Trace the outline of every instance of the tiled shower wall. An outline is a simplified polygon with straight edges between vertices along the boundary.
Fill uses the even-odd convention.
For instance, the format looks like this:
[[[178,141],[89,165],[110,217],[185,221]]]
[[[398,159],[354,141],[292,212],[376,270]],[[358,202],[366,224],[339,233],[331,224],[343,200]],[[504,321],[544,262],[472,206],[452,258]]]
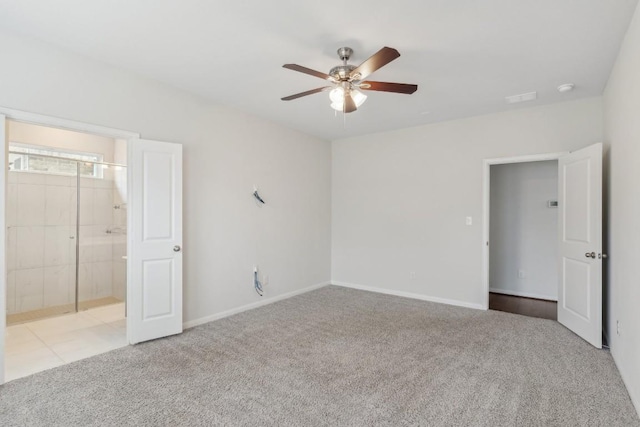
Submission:
[[[10,171],[8,175],[7,204],[7,313],[12,314],[58,305],[73,303],[75,299],[76,245],[77,179],[73,177]],[[125,179],[126,173],[122,170],[104,169],[104,179],[92,178],[82,178],[80,192],[80,232],[79,297],[80,301],[90,300],[110,296],[123,299],[126,280],[125,263],[121,256],[126,255],[126,209],[124,191],[126,185],[116,185],[116,181]]]

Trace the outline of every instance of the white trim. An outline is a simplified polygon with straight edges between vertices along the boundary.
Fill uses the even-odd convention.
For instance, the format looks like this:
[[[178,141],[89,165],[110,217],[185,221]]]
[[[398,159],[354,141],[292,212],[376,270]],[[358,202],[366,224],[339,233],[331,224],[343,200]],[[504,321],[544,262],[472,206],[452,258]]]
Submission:
[[[504,164],[521,163],[543,161],[558,160],[560,157],[569,153],[568,151],[564,152],[544,153],[538,154],[528,155],[508,157],[496,158],[485,159],[482,161],[490,165]]]
[[[481,243],[482,247],[482,290],[485,300],[483,304],[484,310],[488,309],[489,303],[489,248],[490,226],[490,169],[491,165],[531,162],[542,161],[557,160],[562,156],[567,154],[567,152],[558,152],[554,153],[547,153],[499,158],[483,159],[483,166],[482,188],[483,198],[483,207],[482,232],[483,238]]]
[[[55,127],[73,131],[88,133],[106,137],[124,139],[140,138],[140,134],[134,132],[112,128],[55,117],[17,110],[0,106],[0,114],[5,115],[7,119],[26,123]]]
[[[508,295],[522,297],[537,299],[551,301],[556,301],[557,303],[558,298],[553,296],[539,294],[527,292],[501,289],[495,288],[490,287],[490,292],[493,293]]]
[[[254,309],[296,296],[302,294],[330,285],[332,282],[327,281],[301,289],[283,294],[274,297],[263,299],[259,301],[238,307],[218,313],[189,321],[183,323],[183,328],[187,329],[227,317],[246,311]]]
[[[126,213],[127,228],[126,239],[126,276],[125,289],[126,305],[130,304],[133,300],[133,292],[131,284],[134,283],[133,278],[132,266],[134,261],[132,251],[134,235],[132,231],[132,227],[134,219],[134,214],[135,206],[128,205]],[[140,138],[139,137],[127,139],[126,150],[127,168],[126,172],[127,200],[131,198],[134,193],[134,189],[133,185],[134,181],[134,168],[130,167],[130,162],[132,158],[132,149],[134,142]],[[126,339],[128,344],[134,344],[133,321],[132,316],[126,316],[125,323],[125,327]]]
[[[618,362],[618,358],[617,353],[611,348],[611,344],[607,339],[607,343],[609,346],[611,355],[615,365],[618,371],[629,396],[638,414],[640,417],[640,396],[633,393],[636,391],[630,387],[630,385],[626,379],[626,371],[620,369],[620,365]]]
[[[332,281],[331,284],[337,286],[372,292],[419,300],[456,306],[474,309],[487,310],[480,304],[463,301],[444,298],[436,297],[413,293],[380,288],[343,282]]]
[[[5,349],[7,301],[6,281],[7,277],[6,260],[7,251],[6,228],[6,200],[7,176],[8,174],[6,164],[7,159],[6,122],[5,117],[0,111],[0,139],[3,143],[0,153],[0,164],[4,166],[0,175],[0,242],[2,242],[0,246],[0,344],[0,385],[4,384],[5,380]]]
[[[629,395],[638,415],[640,418],[640,398],[636,395],[635,395],[631,392],[628,391],[632,389],[630,389],[628,384],[624,377],[621,376],[625,385]]]

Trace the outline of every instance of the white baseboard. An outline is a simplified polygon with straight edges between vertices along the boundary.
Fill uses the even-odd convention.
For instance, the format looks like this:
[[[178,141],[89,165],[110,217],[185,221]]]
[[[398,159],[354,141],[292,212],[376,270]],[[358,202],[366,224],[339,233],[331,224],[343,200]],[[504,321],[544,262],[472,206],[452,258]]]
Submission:
[[[633,404],[639,417],[640,415],[640,395],[636,394],[634,389],[629,386],[628,380],[626,376],[626,370],[620,369],[620,365],[616,353],[610,347],[611,351],[611,355],[613,359],[617,369]]]
[[[631,393],[629,393],[630,397],[638,415],[640,418],[640,400],[639,396],[636,396]],[[627,390],[629,390],[629,389],[627,385]]]
[[[558,301],[557,297],[546,295],[527,292],[508,290],[494,288],[490,288],[489,292],[494,293],[503,294],[507,295],[523,297],[553,301]]]
[[[627,389],[629,395],[639,417],[640,417],[640,396],[633,394],[632,388],[631,390],[623,377],[623,382],[625,385]]]
[[[485,310],[486,308],[481,304],[472,303],[464,301],[429,296],[420,294],[393,290],[349,283],[334,281],[330,283],[336,286],[338,286],[355,289],[402,297],[426,301],[474,309]]]
[[[249,304],[238,307],[218,313],[189,321],[183,323],[183,328],[188,329],[203,324],[237,314],[242,312],[260,307],[286,299],[324,287],[331,284],[331,282],[327,281],[301,289],[265,299]]]

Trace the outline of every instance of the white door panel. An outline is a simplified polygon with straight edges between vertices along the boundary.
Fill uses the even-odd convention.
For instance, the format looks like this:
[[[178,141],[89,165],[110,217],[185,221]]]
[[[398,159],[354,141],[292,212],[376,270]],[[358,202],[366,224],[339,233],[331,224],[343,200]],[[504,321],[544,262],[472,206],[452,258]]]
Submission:
[[[182,145],[146,140],[133,140],[129,147],[132,188],[129,204],[131,219],[131,236],[129,252],[129,289],[128,318],[129,342],[135,343],[175,334],[182,332]]]
[[[559,158],[559,270],[560,286],[558,298],[558,321],[596,347],[601,348],[602,344],[602,144],[596,144]]]
[[[564,291],[564,308],[588,322],[591,317],[590,308],[589,304],[590,300],[589,286],[591,273],[591,268],[588,262],[578,261],[564,257],[564,267],[565,277],[568,277],[573,286],[565,287]]]

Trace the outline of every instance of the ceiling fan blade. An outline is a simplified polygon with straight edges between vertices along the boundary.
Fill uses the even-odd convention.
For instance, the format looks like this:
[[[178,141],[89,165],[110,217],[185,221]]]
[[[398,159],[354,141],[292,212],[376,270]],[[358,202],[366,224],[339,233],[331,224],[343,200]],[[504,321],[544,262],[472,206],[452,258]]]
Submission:
[[[365,81],[367,82],[362,82],[359,88],[362,90],[379,91],[399,93],[406,94],[412,94],[417,90],[418,86],[414,84],[392,83],[387,82],[369,81]]]
[[[310,95],[328,90],[332,88],[331,86],[326,86],[328,87],[322,87],[299,93],[285,97],[281,98],[281,100],[286,101],[288,101],[296,99],[305,96]]]
[[[332,77],[325,73],[320,72],[312,69],[295,64],[284,64],[283,67],[284,68],[300,72],[317,77],[327,80],[333,81]]]
[[[356,80],[363,80],[372,73],[382,67],[399,57],[400,53],[395,49],[388,47],[384,47],[365,61],[349,74]],[[359,78],[355,76],[359,74]]]
[[[357,108],[356,104],[351,95],[349,92],[345,92],[344,99],[343,108],[343,112],[345,113],[349,113],[357,110]]]

